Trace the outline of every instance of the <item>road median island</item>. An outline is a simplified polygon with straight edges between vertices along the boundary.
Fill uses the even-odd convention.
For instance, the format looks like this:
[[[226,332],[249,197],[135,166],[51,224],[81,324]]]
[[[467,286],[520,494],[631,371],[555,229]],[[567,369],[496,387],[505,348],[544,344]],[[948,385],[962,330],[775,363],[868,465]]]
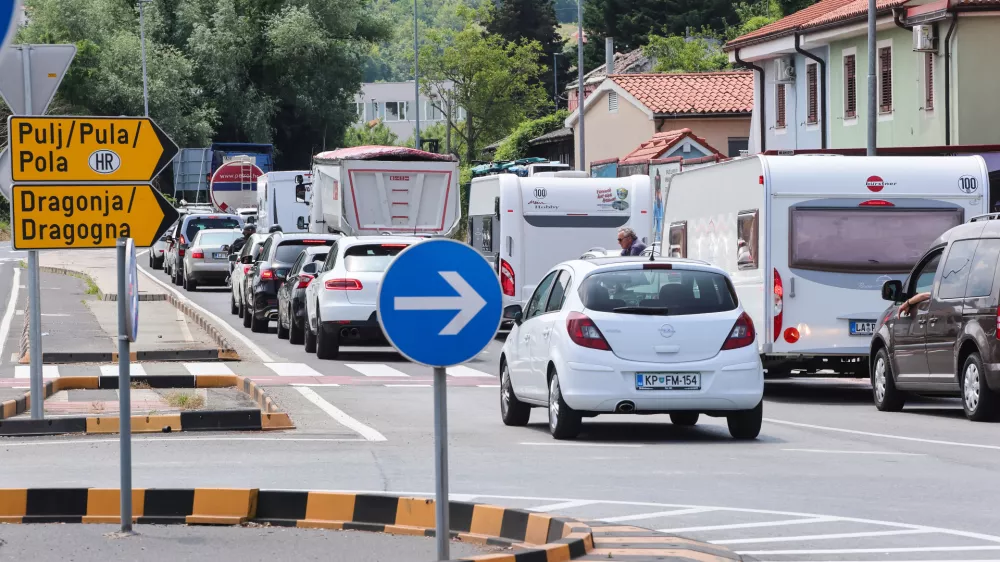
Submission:
[[[133,520],[135,524],[182,525],[258,525],[333,530],[351,530],[414,536],[434,536],[435,503],[433,499],[357,493],[214,488],[176,489],[133,489]],[[702,562],[740,562],[746,559],[725,548],[636,527],[587,522],[545,514],[482,504],[452,501],[449,505],[451,535],[455,541],[502,548],[502,552],[464,557],[461,561],[519,562],[616,559],[640,562],[667,559],[687,559]],[[119,490],[90,488],[0,489],[0,523],[76,523],[113,524],[120,521]]]
[[[220,409],[198,409],[206,402],[202,396],[179,393],[165,397],[170,405],[182,411],[166,413],[155,410],[139,415],[131,414],[132,431],[136,433],[169,433],[177,431],[257,431],[295,429],[288,413],[283,412],[261,386],[244,377],[233,375],[176,375],[172,376],[133,376],[131,393],[147,392],[163,389],[199,389],[205,393],[230,389],[238,391],[244,400],[257,408],[239,407]],[[31,410],[31,392],[26,392],[23,396],[0,403],[0,436],[56,435],[70,433],[104,434],[117,433],[119,429],[119,417],[115,415],[64,416],[35,420],[20,416]],[[118,390],[118,376],[69,376],[45,382],[43,386],[44,398],[49,399],[60,392],[81,391]],[[85,408],[101,410],[103,402],[89,402],[79,402]]]

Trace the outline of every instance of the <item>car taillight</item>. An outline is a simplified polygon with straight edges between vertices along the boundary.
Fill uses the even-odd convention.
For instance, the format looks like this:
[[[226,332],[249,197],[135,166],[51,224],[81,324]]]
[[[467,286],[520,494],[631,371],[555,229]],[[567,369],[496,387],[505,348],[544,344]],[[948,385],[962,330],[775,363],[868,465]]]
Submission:
[[[572,312],[568,315],[567,322],[567,330],[571,340],[578,345],[588,348],[602,350],[611,351],[611,348],[601,332],[590,318],[583,314],[578,312]]]
[[[179,238],[179,243],[183,245],[188,243],[184,235],[180,235]]]
[[[997,314],[997,318],[996,322],[997,328],[996,334],[995,336],[997,340],[1000,340],[1000,308],[998,308]]]
[[[180,257],[184,257],[185,255],[185,250],[181,248],[179,248],[178,251],[178,256]]]
[[[164,250],[163,249],[159,249],[158,252],[160,253],[164,253]]]
[[[262,280],[271,280],[275,278],[274,272],[272,270],[268,269],[263,269],[260,276]]]
[[[204,257],[204,252],[199,250],[200,251],[193,251],[191,255],[192,258],[197,259],[203,259]]]
[[[329,290],[344,290],[348,291],[359,290],[363,289],[361,282],[355,279],[332,279],[325,282],[325,288]]]
[[[755,331],[752,320],[746,312],[743,312],[735,324],[721,349],[722,350],[730,350],[745,347],[752,344],[755,338]]]
[[[244,264],[243,269],[244,274],[247,274],[249,270],[251,267],[251,265]]]
[[[773,294],[774,303],[773,304],[773,334],[776,342],[781,334],[783,318],[783,286],[780,274],[775,268],[773,272],[774,277]]]
[[[310,283],[313,280],[314,276],[306,274],[300,274],[298,283],[296,287],[298,289],[305,289]]]
[[[500,278],[503,294],[507,296],[515,296],[515,275],[513,270],[509,263],[504,260],[501,260]]]

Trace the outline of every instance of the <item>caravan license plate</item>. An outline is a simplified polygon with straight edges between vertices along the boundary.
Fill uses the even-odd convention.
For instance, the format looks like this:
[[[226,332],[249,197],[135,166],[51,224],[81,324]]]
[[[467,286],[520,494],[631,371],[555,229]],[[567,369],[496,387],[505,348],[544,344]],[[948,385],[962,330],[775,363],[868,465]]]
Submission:
[[[875,329],[876,321],[872,320],[850,320],[850,335],[867,336],[873,335]]]
[[[700,374],[696,373],[636,373],[636,390],[699,390],[701,386]]]

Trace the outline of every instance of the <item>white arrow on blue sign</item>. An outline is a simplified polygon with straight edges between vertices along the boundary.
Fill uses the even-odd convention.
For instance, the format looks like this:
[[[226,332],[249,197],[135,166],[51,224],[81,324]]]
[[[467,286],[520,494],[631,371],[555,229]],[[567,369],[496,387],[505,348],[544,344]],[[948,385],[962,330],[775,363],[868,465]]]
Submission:
[[[399,254],[388,268],[381,284],[377,301],[377,317],[389,341],[402,355],[415,362],[434,367],[446,367],[466,362],[481,352],[495,336],[501,322],[502,310],[501,290],[496,273],[479,252],[467,245],[449,239],[432,239],[412,245]]]
[[[15,33],[21,18],[20,0],[0,0],[0,51],[9,44]]]

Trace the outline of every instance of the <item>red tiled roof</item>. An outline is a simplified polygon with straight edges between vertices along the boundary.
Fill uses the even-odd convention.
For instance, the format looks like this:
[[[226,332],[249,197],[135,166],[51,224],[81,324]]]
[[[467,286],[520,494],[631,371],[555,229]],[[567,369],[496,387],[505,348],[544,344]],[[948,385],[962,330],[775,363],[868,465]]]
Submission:
[[[729,72],[612,75],[610,79],[657,115],[674,114],[687,114],[750,113],[753,107],[754,93],[752,71],[733,71]]]
[[[804,27],[815,27],[852,19],[868,14],[868,0],[854,0],[836,9],[828,11],[823,15],[808,22]],[[876,12],[881,12],[892,8],[901,6],[910,0],[877,0],[876,7]]]
[[[704,139],[697,136],[688,128],[656,133],[652,139],[643,143],[635,150],[619,160],[621,165],[646,163],[659,157],[684,138],[690,138],[716,154],[720,154],[716,149],[707,143]]]
[[[868,13],[868,0],[821,0],[815,4],[787,16],[777,21],[752,32],[736,38],[725,45],[728,49],[789,35],[796,31],[858,18]],[[883,12],[895,7],[901,6],[910,0],[877,0],[876,8],[877,12]],[[966,3],[970,4],[980,2],[997,3],[997,0],[956,0],[960,3]]]
[[[953,4],[959,7],[994,7],[992,6],[1000,7],[1000,0],[952,0],[952,4]]]

